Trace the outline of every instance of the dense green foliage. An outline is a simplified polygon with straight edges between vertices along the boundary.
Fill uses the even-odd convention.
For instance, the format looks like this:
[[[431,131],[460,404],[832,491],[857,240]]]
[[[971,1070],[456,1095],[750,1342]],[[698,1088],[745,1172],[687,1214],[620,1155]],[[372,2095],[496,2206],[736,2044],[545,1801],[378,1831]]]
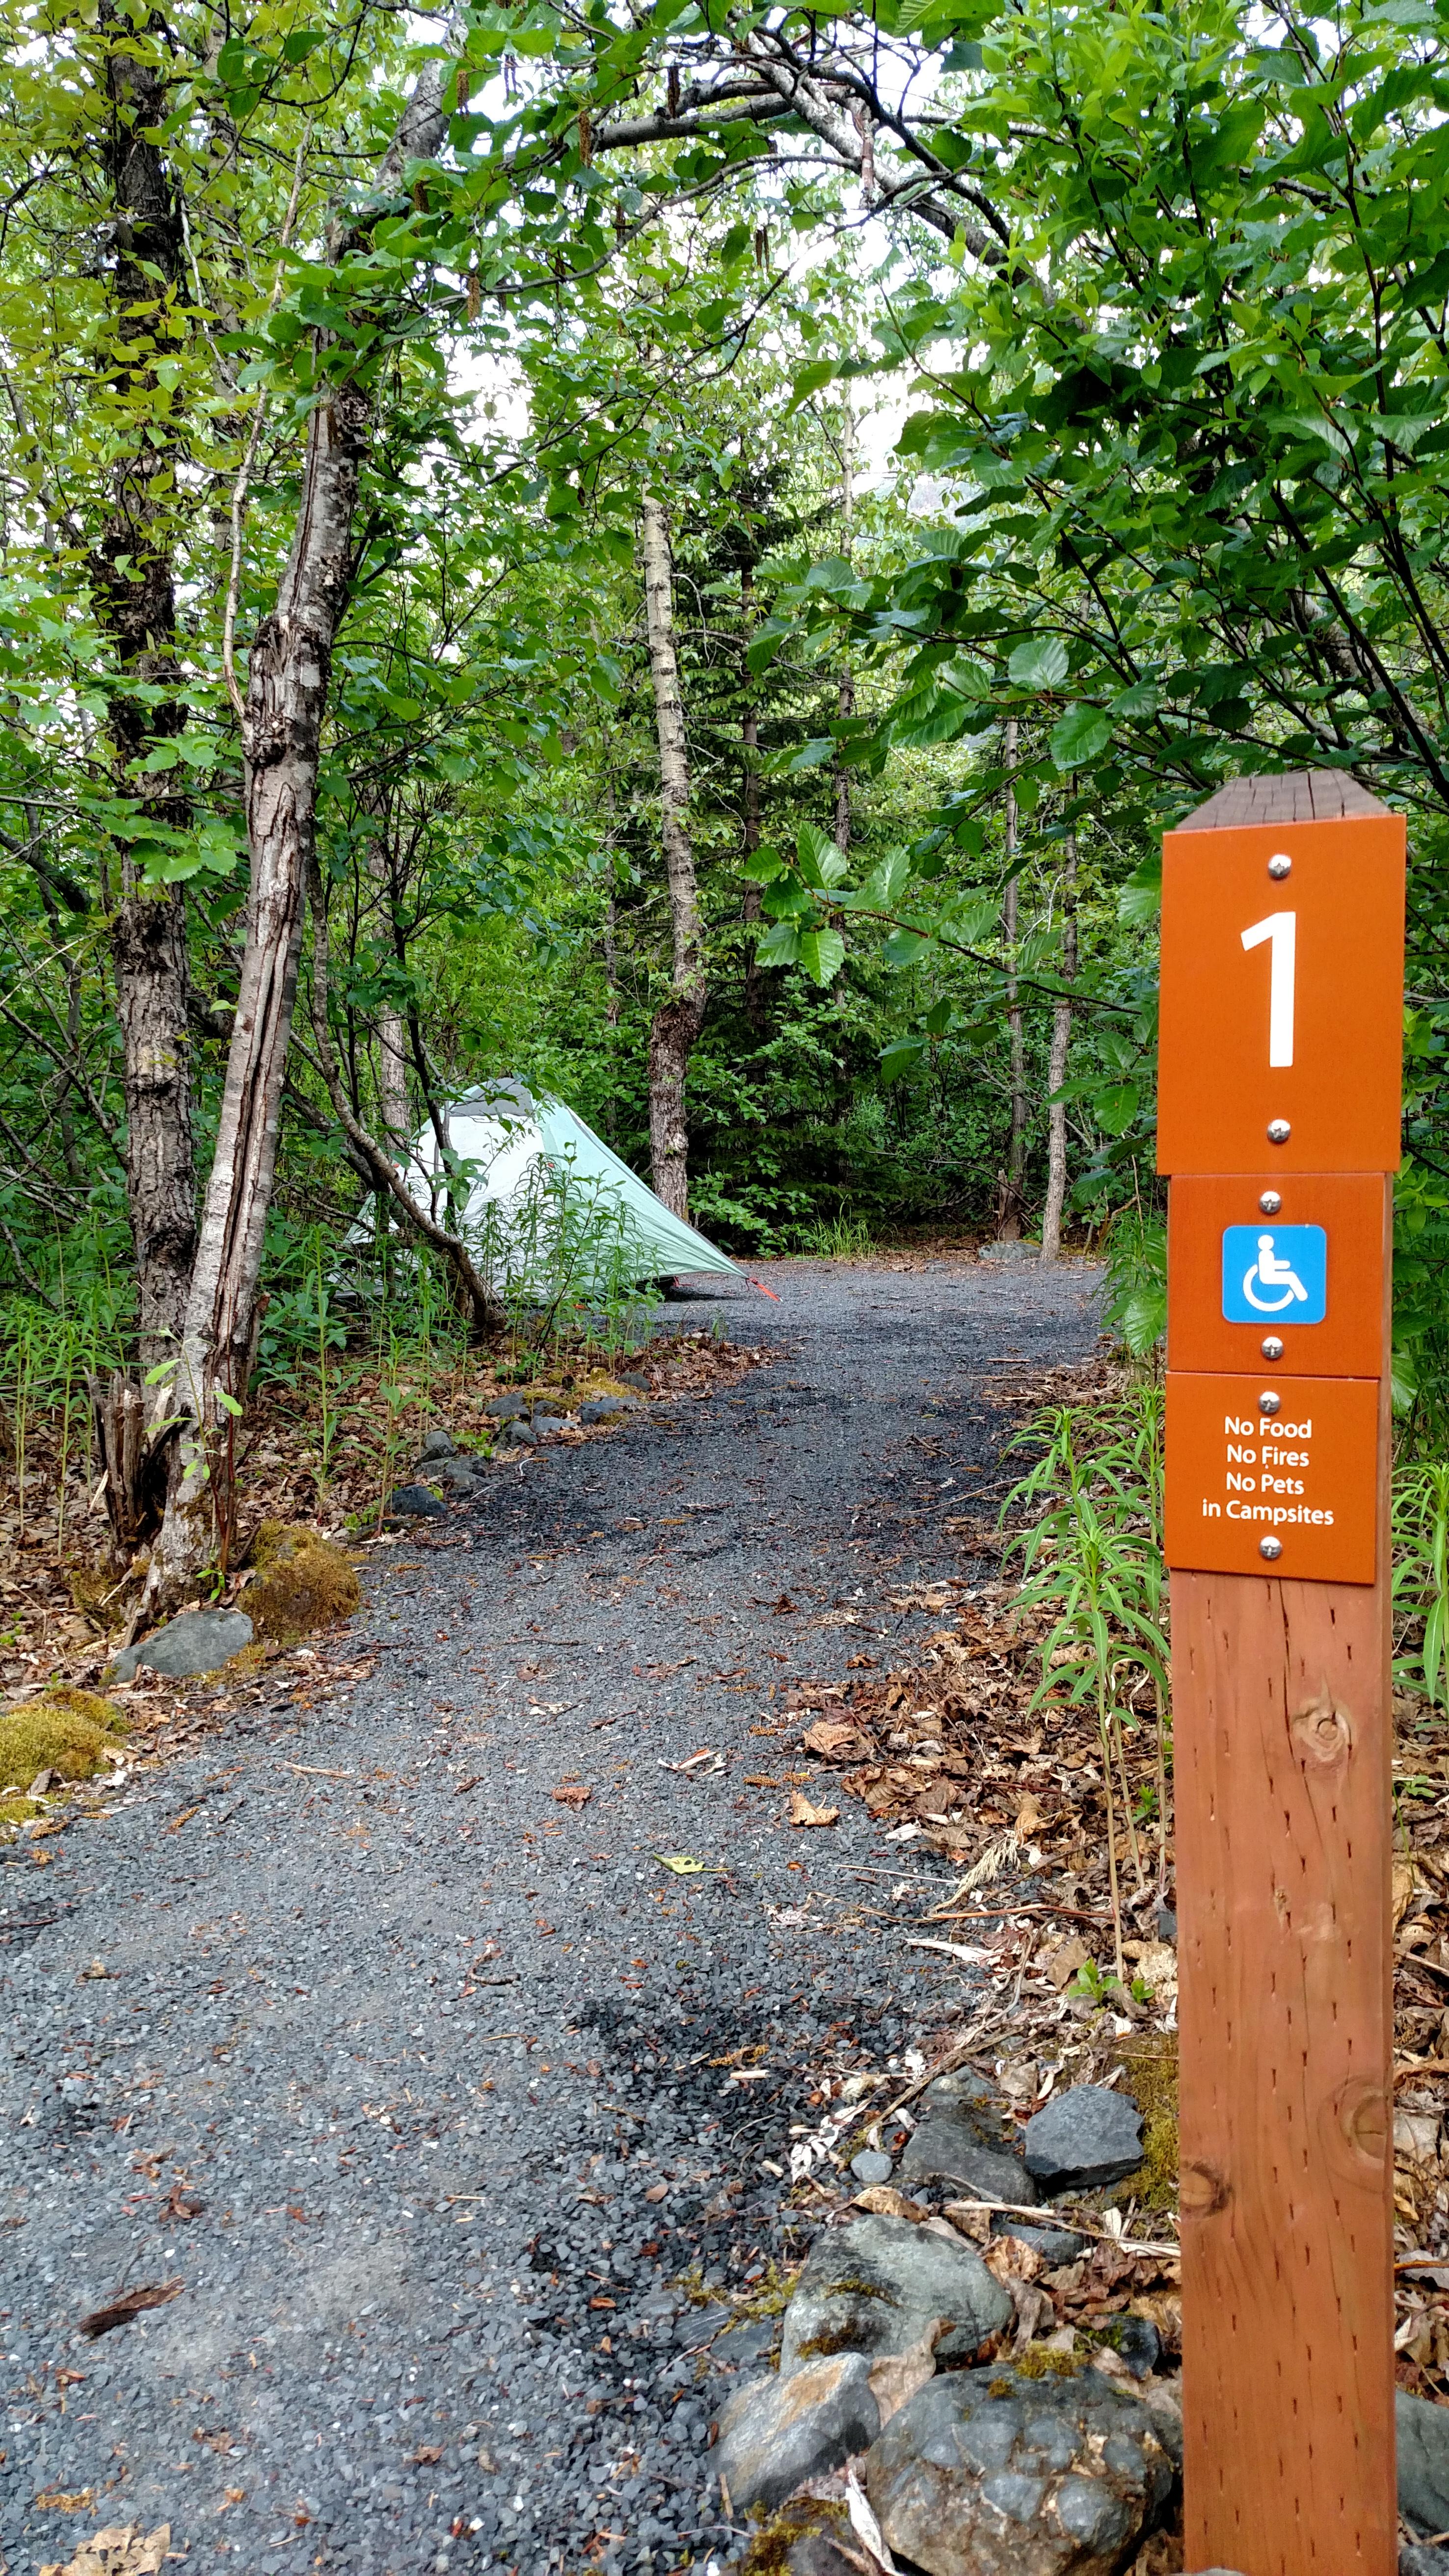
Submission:
[[[0,688],[0,1271],[20,1306],[64,1311],[90,1352],[125,1353],[132,1314],[114,924],[125,887],[184,887],[197,1166],[205,1176],[238,980],[247,866],[228,619],[243,673],[294,539],[308,422],[346,376],[371,405],[345,616],[329,682],[317,827],[331,1039],[356,1118],[389,1133],[388,1048],[405,1056],[409,1127],[451,1092],[504,1073],[556,1087],[637,1166],[648,1167],[648,1028],[671,987],[657,748],[636,534],[646,489],[668,508],[709,994],[689,1077],[692,1212],[727,1244],[765,1250],[933,1221],[988,1229],[1011,1211],[1013,997],[1028,1227],[1045,1183],[1051,1015],[1070,977],[1069,1217],[1116,1227],[1123,1323],[1145,1348],[1157,1326],[1152,1158],[1156,835],[1236,770],[1341,763],[1409,813],[1413,864],[1398,1368],[1403,1404],[1437,1432],[1449,1373],[1444,849],[1449,827],[1449,633],[1441,565],[1449,364],[1445,26],[1420,0],[1263,20],[1221,0],[1078,11],[1049,0],[881,0],[865,14],[550,0],[472,7],[409,51],[404,23],[366,1],[325,27],[294,0],[234,12],[6,4],[0,140]],[[316,1333],[319,1261],[368,1205],[373,1182],[333,1116],[316,1056],[310,936],[285,1094],[259,1359],[279,1368]],[[437,153],[376,178],[412,78],[441,59],[452,116]],[[144,137],[164,194],[142,254],[127,192]],[[889,471],[871,406],[914,404]],[[169,585],[170,630],[139,611]]]

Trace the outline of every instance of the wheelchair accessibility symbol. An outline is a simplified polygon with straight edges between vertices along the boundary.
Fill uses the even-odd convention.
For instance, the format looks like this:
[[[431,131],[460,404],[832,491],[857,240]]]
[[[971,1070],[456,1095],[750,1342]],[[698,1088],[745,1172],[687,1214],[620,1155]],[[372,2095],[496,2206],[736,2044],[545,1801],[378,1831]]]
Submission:
[[[1251,1323],[1269,1318],[1304,1325],[1322,1323],[1326,1314],[1327,1233],[1313,1224],[1267,1227],[1241,1225],[1223,1230],[1222,1310],[1225,1320]]]

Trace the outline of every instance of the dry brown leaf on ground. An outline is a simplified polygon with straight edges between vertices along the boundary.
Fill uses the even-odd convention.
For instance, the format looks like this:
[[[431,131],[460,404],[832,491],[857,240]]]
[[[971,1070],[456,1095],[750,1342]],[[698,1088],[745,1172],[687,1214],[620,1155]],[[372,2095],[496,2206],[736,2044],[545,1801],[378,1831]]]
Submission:
[[[181,2294],[184,2285],[181,2277],[174,2277],[162,2283],[144,2286],[118,2294],[115,2300],[79,2320],[78,2331],[90,2341],[106,2333],[131,2322],[142,2312],[168,2303]]]
[[[554,1801],[575,1809],[581,1809],[590,1802],[592,1794],[591,1787],[580,1782],[564,1782],[555,1788],[552,1794]]]
[[[107,2527],[82,2544],[74,2557],[66,2563],[51,2562],[41,2567],[38,2576],[160,2576],[170,2548],[171,2531],[168,2523],[143,2536],[139,2524]]]
[[[789,1822],[792,1827],[803,1828],[834,1826],[839,1820],[839,1807],[815,1806],[802,1790],[792,1792],[789,1811]]]

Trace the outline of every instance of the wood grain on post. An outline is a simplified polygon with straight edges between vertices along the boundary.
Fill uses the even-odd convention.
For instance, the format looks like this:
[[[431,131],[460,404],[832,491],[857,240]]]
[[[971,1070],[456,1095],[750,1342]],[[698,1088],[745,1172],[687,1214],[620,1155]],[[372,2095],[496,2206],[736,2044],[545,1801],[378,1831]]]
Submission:
[[[1397,2564],[1392,2305],[1389,1563],[1389,1420],[1386,1370],[1379,1410],[1377,1574],[1371,1585],[1176,1570],[1171,1577],[1180,1974],[1186,2568],[1225,2567],[1252,2576],[1392,2576]],[[1352,781],[1319,774],[1237,782],[1190,819],[1187,830],[1328,820],[1384,811]]]

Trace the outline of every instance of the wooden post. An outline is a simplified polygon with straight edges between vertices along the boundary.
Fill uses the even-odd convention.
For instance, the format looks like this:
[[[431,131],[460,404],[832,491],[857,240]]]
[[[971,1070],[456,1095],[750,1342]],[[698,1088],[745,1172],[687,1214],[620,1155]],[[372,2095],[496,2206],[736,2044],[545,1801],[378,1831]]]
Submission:
[[[1212,799],[1165,844],[1160,1166],[1170,1173],[1168,1512],[1179,1904],[1186,2567],[1275,2576],[1393,2576],[1397,2565],[1392,2326],[1388,1294],[1390,1179],[1398,1158],[1403,825],[1351,780],[1319,773],[1239,782]]]

